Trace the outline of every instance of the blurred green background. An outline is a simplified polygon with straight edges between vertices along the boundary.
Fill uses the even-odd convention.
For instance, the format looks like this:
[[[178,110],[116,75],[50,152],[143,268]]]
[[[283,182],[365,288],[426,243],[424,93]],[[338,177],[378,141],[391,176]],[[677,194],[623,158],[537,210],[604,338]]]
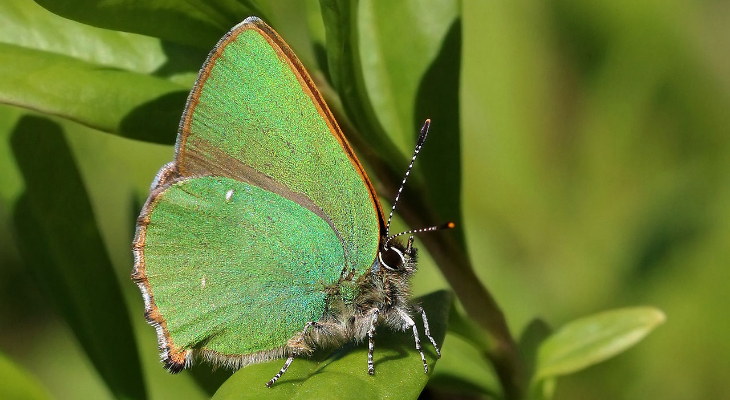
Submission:
[[[472,261],[480,278],[500,303],[515,337],[538,315],[555,328],[577,317],[612,308],[643,304],[656,306],[666,313],[668,322],[634,348],[611,360],[558,380],[556,399],[730,398],[730,321],[727,317],[730,250],[730,6],[727,1],[634,1],[589,2],[572,0],[528,1],[465,1],[461,3],[462,52],[460,97],[463,224]],[[24,369],[56,399],[113,397],[26,263],[18,246],[13,220],[19,198],[26,188],[10,140],[19,118],[34,113],[24,107],[0,105],[0,352]],[[129,278],[134,221],[156,171],[173,157],[173,148],[99,132],[63,118],[57,118],[81,175],[135,331],[150,398],[201,398],[206,395],[190,378],[169,375],[158,365],[154,331],[144,323],[140,294]],[[178,62],[167,75],[174,82],[190,87],[205,51],[184,59],[176,56],[176,46],[163,48],[159,39],[96,29],[98,41],[73,39],[75,31],[89,28],[50,13],[29,0],[13,0],[0,7],[0,42],[53,52],[60,43],[66,53],[84,60],[144,73],[160,70],[170,58]],[[287,35],[288,27],[307,27],[313,38],[324,37],[314,4],[291,6],[271,5],[277,29],[306,63],[319,56],[318,48],[303,49],[304,39]],[[382,63],[408,63],[420,53],[372,54],[373,31],[363,29],[361,56],[366,69]],[[417,295],[448,286],[437,268],[426,258],[413,285]],[[427,1],[407,2],[417,16],[422,24],[437,23],[442,10]],[[398,126],[387,98],[375,107],[383,127],[415,132],[417,126]],[[361,1],[359,18],[373,22],[384,2]],[[410,26],[394,24],[379,32],[408,38]],[[405,156],[413,142],[394,139],[396,146]],[[50,199],[66,189],[61,185],[46,187]],[[11,64],[0,65],[0,79],[9,79]],[[435,119],[431,135],[457,134],[439,131]],[[48,30],[33,36],[38,23]],[[378,82],[368,81],[368,90],[377,90]]]

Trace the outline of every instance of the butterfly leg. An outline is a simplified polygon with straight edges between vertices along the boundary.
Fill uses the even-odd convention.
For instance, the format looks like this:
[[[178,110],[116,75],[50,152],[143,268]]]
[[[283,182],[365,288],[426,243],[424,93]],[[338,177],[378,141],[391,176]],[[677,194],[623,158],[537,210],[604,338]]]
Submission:
[[[293,354],[289,356],[284,365],[281,369],[271,380],[266,383],[266,386],[270,388],[286,371],[292,362],[294,358],[295,354]]]
[[[266,383],[266,386],[270,388],[288,369],[297,353],[294,350],[291,355],[287,359],[284,365],[281,369],[271,380]],[[312,326],[316,325],[316,322],[311,321],[306,324],[301,334],[298,339],[298,341],[303,341],[304,337],[307,332]]]
[[[375,329],[379,314],[379,309],[375,308],[372,312],[370,327],[368,331],[369,344],[368,351],[368,372],[370,375],[374,375],[373,353],[374,351],[374,339]]]
[[[414,305],[414,309],[421,314],[424,325],[425,334],[432,344],[439,359],[441,355],[439,347],[434,339],[431,335],[427,317],[424,309],[418,305]]]
[[[418,351],[421,357],[424,367],[424,372],[428,374],[428,365],[424,354],[422,349],[418,332],[416,324],[413,320],[408,314],[401,310],[399,310],[400,315],[406,324],[407,328],[412,328],[414,336],[416,350]]]

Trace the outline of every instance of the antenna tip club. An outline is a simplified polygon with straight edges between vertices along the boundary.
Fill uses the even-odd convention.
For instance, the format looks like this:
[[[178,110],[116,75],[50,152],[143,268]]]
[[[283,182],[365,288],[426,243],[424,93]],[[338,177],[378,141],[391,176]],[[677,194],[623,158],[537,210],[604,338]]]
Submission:
[[[426,119],[420,131],[419,137],[417,141],[417,148],[416,152],[419,152],[418,151],[423,144],[425,140],[428,133],[431,121],[430,119]]]
[[[449,223],[445,224],[444,228],[449,229],[455,228],[455,226],[456,226],[454,222],[447,222]]]

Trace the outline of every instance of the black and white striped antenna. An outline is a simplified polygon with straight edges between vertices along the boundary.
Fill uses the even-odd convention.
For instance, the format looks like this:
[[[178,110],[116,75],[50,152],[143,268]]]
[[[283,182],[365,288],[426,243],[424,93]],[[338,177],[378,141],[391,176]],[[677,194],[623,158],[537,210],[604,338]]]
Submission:
[[[389,236],[389,230],[391,221],[401,194],[418,155],[427,137],[431,121],[430,119],[426,119],[421,129],[412,158],[395,197],[387,222],[385,235],[387,238],[384,244],[384,248],[388,250],[390,241],[394,238],[402,235],[419,233],[452,228],[456,225],[452,222],[442,225],[425,228],[410,230]]]

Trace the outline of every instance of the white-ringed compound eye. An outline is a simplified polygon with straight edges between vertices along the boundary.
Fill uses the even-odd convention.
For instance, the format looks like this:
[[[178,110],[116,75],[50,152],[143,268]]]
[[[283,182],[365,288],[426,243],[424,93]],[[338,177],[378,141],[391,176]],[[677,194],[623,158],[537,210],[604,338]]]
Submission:
[[[392,271],[396,271],[399,267],[405,263],[405,259],[404,255],[400,250],[395,247],[391,246],[378,253],[378,258],[381,265],[387,269]],[[386,257],[390,259],[391,263],[397,262],[398,261],[393,259],[392,252],[395,252],[400,259],[400,261],[395,268],[394,268],[387,264],[384,260],[383,253],[386,251],[391,254],[386,254]]]

